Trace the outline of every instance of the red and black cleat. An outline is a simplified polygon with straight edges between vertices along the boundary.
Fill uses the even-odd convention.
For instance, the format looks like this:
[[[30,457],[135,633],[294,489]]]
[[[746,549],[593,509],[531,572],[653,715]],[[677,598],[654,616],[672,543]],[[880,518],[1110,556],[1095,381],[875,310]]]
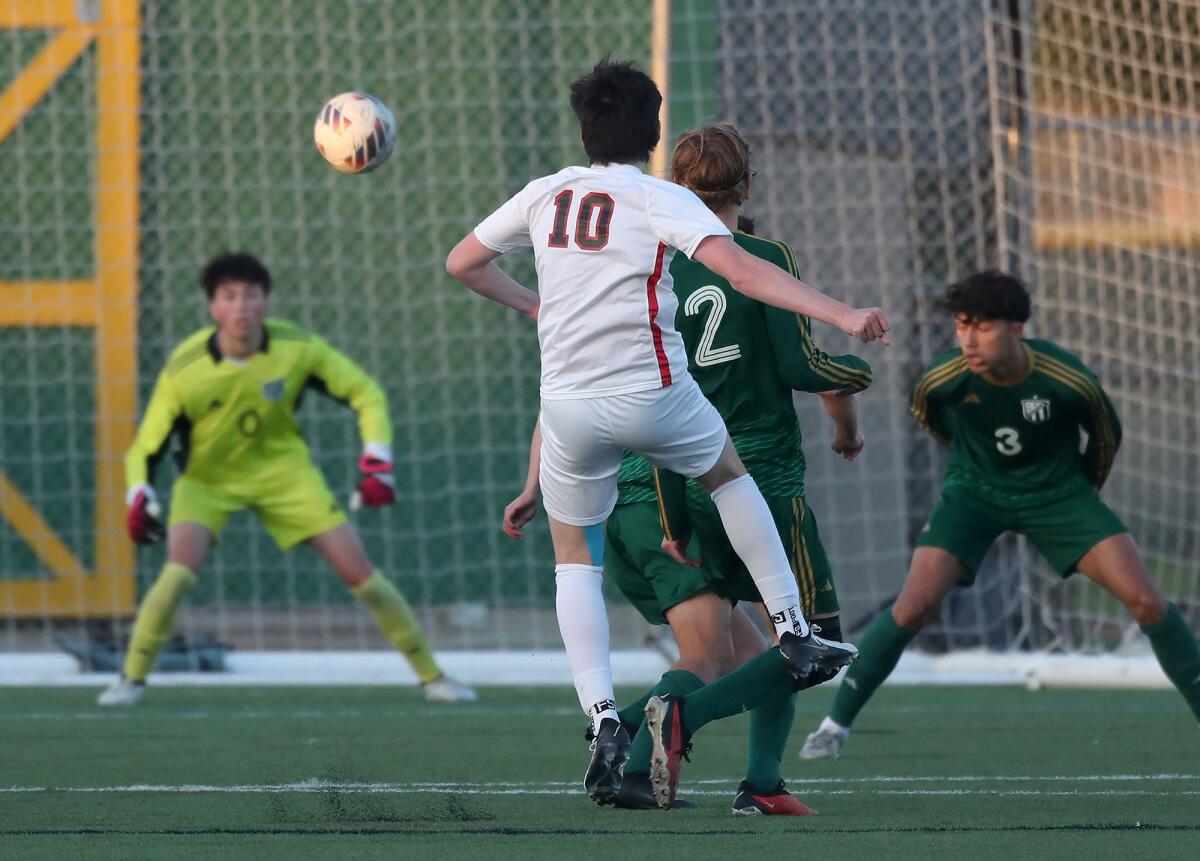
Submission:
[[[650,731],[653,744],[650,777],[654,793],[659,807],[666,809],[672,807],[675,801],[681,767],[691,748],[689,736],[683,724],[683,712],[684,698],[670,693],[650,698],[645,708],[645,724]]]
[[[783,780],[769,793],[759,793],[746,781],[742,781],[732,807],[732,812],[736,815],[812,816],[819,815],[817,811],[806,806],[785,790]]]

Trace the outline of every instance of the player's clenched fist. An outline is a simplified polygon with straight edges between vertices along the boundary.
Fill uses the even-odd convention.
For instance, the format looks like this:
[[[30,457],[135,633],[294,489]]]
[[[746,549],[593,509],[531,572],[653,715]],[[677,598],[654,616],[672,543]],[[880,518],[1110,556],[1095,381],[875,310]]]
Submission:
[[[882,310],[878,307],[862,309],[851,309],[845,320],[842,328],[845,333],[859,339],[865,343],[880,339],[886,345],[890,343],[887,336],[890,327]]]
[[[130,537],[136,544],[147,545],[161,542],[165,536],[165,530],[161,518],[161,507],[153,495],[153,491],[148,487],[136,489],[129,504],[127,515],[127,530]]]
[[[356,496],[362,507],[376,507],[393,504],[395,500],[395,482],[390,461],[381,459],[365,453],[359,460],[359,470],[365,474],[358,486]]]

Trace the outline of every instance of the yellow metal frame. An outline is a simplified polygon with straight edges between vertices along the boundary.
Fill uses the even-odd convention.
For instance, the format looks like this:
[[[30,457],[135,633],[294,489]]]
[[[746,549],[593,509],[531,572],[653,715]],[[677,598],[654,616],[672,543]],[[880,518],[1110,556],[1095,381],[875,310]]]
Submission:
[[[139,4],[130,0],[100,0],[95,21],[79,20],[76,0],[0,0],[0,29],[49,29],[57,32],[0,97],[0,142],[4,139],[92,43],[96,43],[97,97],[94,280],[87,281],[0,283],[0,327],[78,326],[95,328],[95,570],[89,572],[49,525],[0,470],[0,517],[9,523],[53,576],[49,579],[0,581],[0,616],[81,617],[131,613],[135,603],[133,548],[124,534],[123,455],[133,438],[136,411],[139,89]]]

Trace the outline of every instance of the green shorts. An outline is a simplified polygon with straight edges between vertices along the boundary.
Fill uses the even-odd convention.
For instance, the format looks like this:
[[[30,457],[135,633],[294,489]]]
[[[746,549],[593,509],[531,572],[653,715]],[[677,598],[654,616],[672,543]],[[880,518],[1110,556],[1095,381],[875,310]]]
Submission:
[[[667,610],[710,587],[702,570],[689,567],[676,562],[661,549],[663,534],[657,502],[636,502],[617,506],[607,521],[604,560],[604,573],[620,590],[650,624],[665,624]]]
[[[1002,532],[1011,531],[1026,536],[1063,578],[1074,572],[1077,563],[1092,547],[1107,538],[1128,531],[1121,520],[1100,498],[1092,487],[1058,499],[1025,506],[991,500],[960,486],[943,487],[943,492],[917,541],[917,546],[937,547],[954,555],[969,571],[960,583],[967,585],[973,583],[980,565],[992,543]]]
[[[243,509],[252,510],[282,551],[286,550],[301,542],[339,526],[346,521],[346,516],[329,489],[320,471],[313,464],[294,472],[285,474],[278,479],[233,487],[213,485],[184,476],[178,478],[173,487],[170,508],[169,525],[188,522],[204,525],[215,537],[219,535],[231,515]]]
[[[839,606],[830,563],[820,538],[816,518],[803,497],[765,497],[799,586],[802,610],[807,618],[827,618],[839,614]],[[706,577],[717,593],[732,600],[761,602],[758,591],[749,573],[729,542],[715,505],[708,496],[689,496],[689,513],[700,541],[700,550]]]

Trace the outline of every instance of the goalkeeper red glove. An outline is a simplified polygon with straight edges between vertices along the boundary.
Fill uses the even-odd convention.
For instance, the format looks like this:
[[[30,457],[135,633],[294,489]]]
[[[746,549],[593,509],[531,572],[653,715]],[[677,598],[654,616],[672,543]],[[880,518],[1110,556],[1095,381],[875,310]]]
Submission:
[[[356,496],[360,505],[367,507],[376,507],[393,504],[395,500],[395,482],[392,473],[392,465],[390,461],[380,459],[369,454],[363,454],[359,462],[359,469],[365,474],[358,486]]]
[[[147,545],[161,542],[165,536],[165,528],[160,518],[161,508],[153,496],[153,492],[147,488],[138,490],[129,506],[127,516],[127,530],[132,540],[138,545]]]

